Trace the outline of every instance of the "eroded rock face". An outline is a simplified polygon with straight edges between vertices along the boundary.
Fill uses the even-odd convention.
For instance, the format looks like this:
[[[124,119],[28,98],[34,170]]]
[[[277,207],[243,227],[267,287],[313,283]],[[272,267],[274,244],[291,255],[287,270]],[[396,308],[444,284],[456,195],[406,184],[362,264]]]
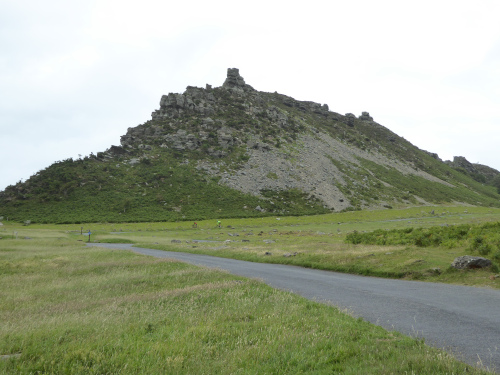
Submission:
[[[350,132],[356,134],[357,129],[370,124],[378,133],[391,135],[390,141],[395,142],[398,138],[375,122],[368,112],[363,112],[359,117],[351,113],[343,115],[330,111],[328,105],[307,101],[302,101],[277,93],[272,94],[257,91],[247,84],[236,68],[229,68],[223,86],[214,88],[209,85],[204,88],[188,86],[184,93],[163,95],[160,102],[160,108],[152,113],[152,120],[129,130],[121,139],[122,149],[132,154],[136,151],[145,152],[157,146],[165,150],[171,150],[178,156],[185,152],[186,159],[195,154],[199,169],[220,178],[219,183],[246,193],[258,195],[263,189],[274,190],[298,189],[323,202],[326,209],[342,210],[351,207],[349,196],[342,188],[349,183],[339,166],[344,165],[356,169],[361,158],[396,169],[404,174],[416,174],[430,180],[432,176],[387,158],[376,149],[366,151],[353,144],[360,137],[349,137]],[[229,154],[237,164],[236,170],[221,168],[221,160]],[[349,189],[369,189],[372,185],[366,176],[363,181],[354,182]],[[320,121],[323,127],[311,127],[316,121]],[[373,203],[361,201],[361,206]],[[383,194],[379,202],[383,202]]]
[[[454,260],[451,265],[453,268],[460,269],[475,269],[488,267],[492,265],[492,262],[488,259],[481,257],[470,256],[466,255],[466,256],[459,257]]]
[[[200,114],[206,116],[210,116],[215,112],[214,107],[216,101],[215,97],[211,91],[211,87],[208,85],[206,89],[196,87],[188,86],[183,94],[170,93],[167,95],[163,95],[160,101],[160,109],[156,110],[152,113],[152,119],[173,118],[177,118],[187,113]]]
[[[255,90],[251,86],[246,84],[243,78],[239,73],[239,69],[235,68],[228,68],[227,75],[227,77],[223,85],[224,88],[232,89],[238,91],[251,91]]]
[[[477,173],[477,171],[473,164],[468,161],[465,157],[461,156],[454,156],[453,162],[448,162],[448,164],[455,168],[461,168],[465,170],[470,173]]]

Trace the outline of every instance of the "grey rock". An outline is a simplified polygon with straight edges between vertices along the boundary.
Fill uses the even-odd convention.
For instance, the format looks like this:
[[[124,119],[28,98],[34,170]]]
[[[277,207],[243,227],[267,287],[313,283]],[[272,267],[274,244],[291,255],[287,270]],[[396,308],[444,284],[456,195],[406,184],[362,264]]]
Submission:
[[[358,118],[363,121],[368,121],[373,122],[373,118],[369,115],[369,112],[362,112],[362,115]]]
[[[238,91],[242,92],[244,91],[255,90],[249,85],[245,84],[245,82],[243,78],[239,73],[239,69],[235,68],[228,68],[227,73],[227,77],[224,83],[223,82],[223,87],[229,89],[233,89],[234,91]]]
[[[353,127],[354,127],[354,122],[355,118],[356,118],[354,114],[350,113],[346,113],[345,117],[345,121],[348,126]]]
[[[453,268],[460,269],[472,269],[483,268],[491,266],[492,264],[491,260],[481,257],[471,256],[468,255],[456,258],[455,258],[451,265]]]

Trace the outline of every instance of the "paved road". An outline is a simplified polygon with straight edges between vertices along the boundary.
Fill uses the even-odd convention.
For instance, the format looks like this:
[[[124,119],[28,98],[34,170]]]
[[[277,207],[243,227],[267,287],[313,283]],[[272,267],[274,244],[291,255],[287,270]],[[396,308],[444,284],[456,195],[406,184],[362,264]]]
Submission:
[[[424,338],[427,344],[444,349],[452,353],[459,359],[475,366],[480,362],[485,366],[500,372],[500,290],[494,290],[453,285],[375,278],[283,265],[256,263],[208,256],[131,247],[133,245],[103,244],[89,244],[95,246],[119,249],[129,249],[145,255],[171,258],[197,265],[224,269],[234,274],[261,279],[270,286],[296,293],[309,299],[332,304],[350,310],[354,315],[390,330],[395,330],[410,336]]]

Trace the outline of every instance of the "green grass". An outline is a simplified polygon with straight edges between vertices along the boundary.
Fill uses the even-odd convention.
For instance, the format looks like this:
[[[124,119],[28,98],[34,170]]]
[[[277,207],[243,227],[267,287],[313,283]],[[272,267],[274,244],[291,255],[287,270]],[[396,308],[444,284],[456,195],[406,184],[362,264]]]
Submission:
[[[0,193],[0,216],[19,222],[29,220],[34,223],[72,223],[113,222],[117,223],[136,222],[158,222],[242,217],[259,217],[273,215],[308,215],[328,212],[319,201],[299,191],[266,191],[266,196],[281,198],[274,204],[267,199],[241,192],[219,184],[217,178],[213,178],[196,169],[193,165],[184,165],[167,153],[154,156],[154,162],[131,165],[123,160],[105,162],[91,158],[76,161],[68,160],[56,163],[34,176],[24,185],[16,187],[12,186]],[[266,212],[255,210],[258,205]]]
[[[70,238],[75,241],[86,242],[88,237],[79,233],[91,230],[91,242],[133,243],[139,246],[165,250],[182,251],[259,262],[281,263],[320,269],[374,276],[460,284],[465,285],[500,288],[500,279],[497,267],[500,263],[498,251],[498,236],[495,231],[479,233],[484,225],[493,226],[500,221],[500,209],[481,207],[440,206],[370,211],[359,211],[321,215],[293,217],[272,217],[222,220],[222,228],[218,228],[216,220],[197,221],[197,227],[193,229],[193,222],[159,223],[99,223],[79,225],[38,225],[22,226],[8,222],[0,231],[0,237],[10,238],[16,230],[19,240],[25,237],[44,238],[57,234],[62,238]],[[345,242],[346,237],[355,233],[368,235],[374,231],[381,232],[388,237],[393,232],[414,233],[430,231],[434,232],[463,227],[471,228],[470,236],[461,240],[451,237],[441,244],[423,247],[410,243],[349,244]],[[493,267],[481,270],[457,271],[451,268],[452,260],[463,255],[475,255],[484,256],[495,262]],[[478,237],[485,238],[481,244],[477,243]],[[180,239],[180,244],[171,242]],[[209,242],[194,242],[201,239]]]
[[[93,240],[105,242],[112,238],[115,242],[122,238],[133,242],[138,246],[167,250],[189,252],[259,262],[288,264],[319,269],[374,276],[460,284],[465,285],[500,288],[500,279],[498,269],[498,236],[494,229],[500,219],[500,209],[480,207],[456,207],[432,206],[397,210],[361,211],[303,217],[277,217],[222,220],[222,228],[216,228],[216,221],[199,221],[197,228],[193,228],[191,222],[134,224],[94,224],[96,235]],[[363,244],[346,244],[345,239],[354,234],[370,236],[375,231],[388,237],[393,233],[407,233],[410,227],[412,233],[436,233],[458,229],[464,226],[471,230],[469,237],[461,240],[450,235],[442,236],[440,243],[422,247],[410,242]],[[494,267],[481,270],[457,271],[451,267],[452,260],[463,255],[474,255],[485,256],[494,262]],[[486,255],[480,252],[482,248],[472,248],[483,227],[491,227],[490,235],[483,231],[484,243],[491,244],[491,251]],[[181,243],[172,243],[172,240],[181,240]],[[201,240],[209,242],[195,242]]]
[[[137,255],[132,252],[87,248],[73,239],[80,233],[65,230],[33,227],[29,229],[10,227],[18,232],[18,239],[1,239],[0,247],[0,355],[12,357],[0,360],[0,373],[5,374],[287,374],[333,374],[444,374],[459,373],[484,374],[488,373],[459,362],[443,352],[426,346],[423,341],[390,332],[349,315],[333,307],[309,301],[293,294],[273,289],[257,281],[234,276],[217,270],[201,268],[178,262]],[[22,229],[31,234],[31,239],[19,238]]]

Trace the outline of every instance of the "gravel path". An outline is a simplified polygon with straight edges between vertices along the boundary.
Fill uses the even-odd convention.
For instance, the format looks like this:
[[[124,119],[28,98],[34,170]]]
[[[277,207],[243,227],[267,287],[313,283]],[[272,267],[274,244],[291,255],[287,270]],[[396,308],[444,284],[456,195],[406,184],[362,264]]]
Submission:
[[[410,336],[424,338],[426,343],[435,347],[442,348],[453,354],[459,359],[472,365],[481,364],[491,370],[500,371],[500,291],[496,290],[444,284],[396,280],[368,277],[282,265],[256,263],[194,254],[164,251],[132,247],[132,245],[110,244],[88,244],[92,246],[100,246],[116,249],[128,249],[141,254],[157,257],[167,257],[197,265],[223,269],[238,275],[261,279],[270,286],[296,293],[310,299],[348,309],[354,315],[390,330],[394,330]]]

